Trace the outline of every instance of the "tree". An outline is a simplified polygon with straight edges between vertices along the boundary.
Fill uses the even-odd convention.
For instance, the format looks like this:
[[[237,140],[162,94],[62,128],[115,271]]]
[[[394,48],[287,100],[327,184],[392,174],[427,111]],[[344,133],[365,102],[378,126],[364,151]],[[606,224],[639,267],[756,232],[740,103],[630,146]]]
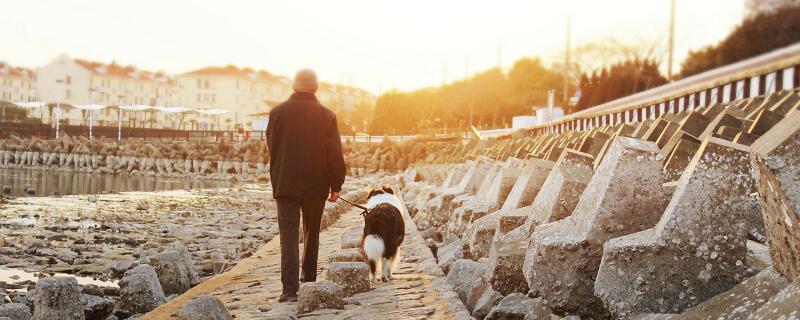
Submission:
[[[599,73],[595,72],[590,76],[584,74],[581,78],[580,84],[581,92],[581,96],[576,107],[576,111],[581,110],[658,86],[667,82],[667,80],[660,72],[658,68],[658,63],[652,60],[645,60],[633,59],[614,64],[607,68],[602,69]]]
[[[783,47],[800,42],[800,6],[795,5],[780,7],[770,11],[764,11],[745,20],[739,25],[723,40],[718,44],[705,47],[695,51],[691,51],[682,64],[680,77],[686,77],[715,68],[733,63]]]

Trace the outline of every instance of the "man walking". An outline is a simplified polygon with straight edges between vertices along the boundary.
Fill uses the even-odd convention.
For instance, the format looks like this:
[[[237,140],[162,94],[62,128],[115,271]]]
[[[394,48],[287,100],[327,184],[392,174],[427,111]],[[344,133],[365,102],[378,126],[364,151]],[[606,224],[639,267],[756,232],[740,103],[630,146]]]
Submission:
[[[320,224],[326,196],[331,203],[337,201],[345,177],[346,171],[336,117],[333,112],[320,104],[315,95],[318,85],[316,74],[311,70],[305,69],[297,72],[293,86],[294,92],[288,100],[271,110],[266,134],[270,157],[270,173],[273,190],[273,196],[277,203],[281,251],[281,279],[283,290],[279,302],[296,301],[300,281],[312,282],[316,281]],[[299,224],[301,211],[305,236],[303,240],[304,245],[301,276],[298,274],[299,264]]]

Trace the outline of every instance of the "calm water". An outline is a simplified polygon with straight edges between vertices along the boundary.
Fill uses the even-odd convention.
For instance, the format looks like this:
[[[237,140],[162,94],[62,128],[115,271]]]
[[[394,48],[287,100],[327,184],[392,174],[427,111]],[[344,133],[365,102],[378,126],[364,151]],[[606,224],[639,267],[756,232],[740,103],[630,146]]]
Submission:
[[[100,174],[69,172],[57,172],[38,170],[10,169],[0,169],[0,185],[4,190],[7,186],[11,187],[11,194],[4,194],[8,196],[25,196],[25,186],[34,187],[36,196],[50,196],[56,194],[66,195],[77,194],[93,194],[113,192],[142,191],[158,191],[163,190],[217,188],[230,186],[231,182],[225,181],[202,179],[177,178]]]

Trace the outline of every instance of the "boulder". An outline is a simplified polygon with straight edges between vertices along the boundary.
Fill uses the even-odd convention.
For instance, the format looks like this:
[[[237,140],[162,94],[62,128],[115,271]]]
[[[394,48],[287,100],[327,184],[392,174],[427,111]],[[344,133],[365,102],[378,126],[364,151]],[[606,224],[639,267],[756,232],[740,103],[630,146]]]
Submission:
[[[57,276],[38,279],[33,297],[34,307],[34,313],[32,319],[37,320],[85,320],[84,316],[83,297],[81,293],[81,289],[74,277],[66,276]]]
[[[448,273],[452,264],[457,260],[464,258],[462,250],[462,241],[459,239],[457,239],[437,249],[437,262],[438,266],[442,269],[444,273]]]
[[[356,226],[349,229],[341,235],[341,243],[342,249],[358,248],[360,243],[363,232],[363,227],[359,226]]]
[[[28,306],[24,304],[20,303],[8,303],[4,304],[0,303],[0,318],[5,317],[11,320],[27,320],[31,319]]]
[[[212,295],[202,295],[187,302],[180,308],[180,320],[232,320],[233,318],[219,298]]]
[[[84,303],[83,304],[84,313],[86,320],[101,320],[106,319],[107,316],[111,314],[114,308],[114,302],[109,299],[97,296],[83,293],[83,299]]]
[[[165,302],[165,296],[155,269],[152,266],[144,264],[133,268],[127,271],[119,283],[121,289],[119,303],[119,308],[133,314],[136,313],[146,313],[154,309]]]
[[[150,256],[150,264],[156,271],[160,283],[165,295],[176,294],[180,294],[191,288],[191,282],[187,268],[185,263],[179,252],[175,250],[169,249],[160,253]]]
[[[333,262],[328,266],[327,275],[327,279],[343,287],[343,295],[348,296],[358,293],[369,291],[371,278],[370,269],[366,263],[362,262]]]
[[[343,292],[343,287],[331,281],[322,281],[303,283],[300,287],[298,293],[298,301],[296,307],[296,313],[302,314],[321,309],[343,309],[345,304]]]

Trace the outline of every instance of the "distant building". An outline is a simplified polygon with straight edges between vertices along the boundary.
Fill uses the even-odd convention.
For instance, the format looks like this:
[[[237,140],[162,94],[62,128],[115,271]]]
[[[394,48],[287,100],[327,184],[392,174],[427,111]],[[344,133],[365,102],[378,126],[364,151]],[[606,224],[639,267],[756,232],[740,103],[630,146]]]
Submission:
[[[0,62],[0,100],[15,102],[31,102],[37,100],[36,80],[36,76],[33,70],[21,67],[14,67],[4,62]]]
[[[176,88],[179,92],[178,98],[182,105],[206,109],[224,109],[230,112],[222,116],[222,129],[233,129],[237,126],[252,128],[252,122],[247,115],[265,112],[287,98],[291,93],[291,81],[285,77],[275,76],[263,70],[258,71],[248,68],[239,68],[231,65],[223,67],[208,67],[181,74],[176,76]]]
[[[104,104],[108,105],[127,104],[138,104],[167,107],[175,105],[174,80],[164,73],[139,70],[132,66],[124,66],[114,63],[107,64],[71,58],[66,55],[61,55],[48,64],[37,69],[36,85],[38,89],[39,99],[44,102],[55,103],[60,102],[68,104]],[[88,115],[77,110],[68,111],[62,118],[68,119],[69,124],[82,124],[86,122]],[[107,108],[94,116],[97,121],[116,121],[116,112]],[[134,126],[144,127],[142,123],[148,115],[141,113],[130,113],[127,120],[134,122]],[[161,127],[150,122],[149,127]],[[157,119],[151,113],[149,119]]]
[[[0,100],[14,102],[39,101],[54,104],[63,103],[61,119],[68,124],[86,124],[91,119],[95,125],[116,125],[118,117],[122,117],[123,126],[132,127],[197,129],[210,130],[234,130],[240,127],[245,129],[262,128],[263,118],[255,119],[249,115],[265,113],[292,95],[292,81],[286,77],[274,75],[266,71],[232,66],[202,68],[172,77],[165,73],[141,70],[133,66],[124,66],[115,62],[105,63],[76,59],[63,54],[49,63],[34,70],[11,66],[0,62]],[[322,82],[317,93],[319,101],[340,114],[340,119],[346,120],[348,112],[355,110],[360,103],[373,104],[377,97],[362,89]],[[161,107],[183,107],[191,109],[219,109],[229,111],[219,115],[207,115],[160,112],[155,110],[127,111],[118,114],[114,107],[92,112],[76,109],[68,106],[89,104],[110,105],[137,105]],[[44,122],[49,122],[55,113],[52,106],[47,110],[42,110]]]

